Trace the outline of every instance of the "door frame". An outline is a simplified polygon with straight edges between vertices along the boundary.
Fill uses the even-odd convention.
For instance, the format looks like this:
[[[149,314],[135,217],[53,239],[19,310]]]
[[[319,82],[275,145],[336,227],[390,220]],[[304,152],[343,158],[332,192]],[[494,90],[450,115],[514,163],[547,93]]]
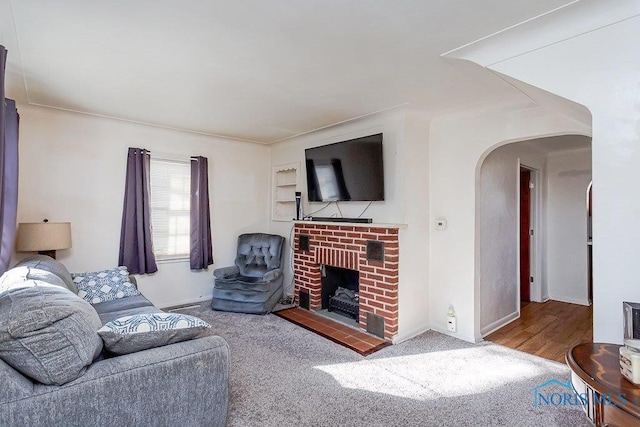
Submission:
[[[530,173],[530,182],[534,185],[530,190],[530,228],[535,232],[530,237],[530,275],[535,279],[530,285],[530,302],[543,302],[549,299],[542,278],[542,243],[543,239],[542,222],[542,207],[541,174],[539,170],[522,163],[519,158],[518,162],[517,185],[518,192],[517,215],[517,230],[516,230],[518,252],[520,245],[520,169],[527,169]],[[521,305],[520,296],[520,282],[517,285],[517,305],[520,309]],[[517,261],[517,277],[520,278],[520,273],[521,269],[519,251]]]

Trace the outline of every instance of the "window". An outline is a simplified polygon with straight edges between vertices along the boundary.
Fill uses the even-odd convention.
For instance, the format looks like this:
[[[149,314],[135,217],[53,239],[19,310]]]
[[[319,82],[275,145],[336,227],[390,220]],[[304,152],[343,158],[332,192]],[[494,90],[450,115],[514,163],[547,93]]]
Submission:
[[[151,198],[151,218],[153,229],[154,254],[158,260],[189,258],[190,244],[190,162],[152,158],[150,164]]]

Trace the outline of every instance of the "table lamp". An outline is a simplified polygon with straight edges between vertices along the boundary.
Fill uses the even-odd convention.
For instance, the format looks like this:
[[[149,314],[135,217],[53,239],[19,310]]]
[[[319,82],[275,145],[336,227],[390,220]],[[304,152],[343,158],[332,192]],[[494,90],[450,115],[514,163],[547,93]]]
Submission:
[[[71,248],[71,228],[69,222],[60,222],[58,223],[50,222],[46,219],[40,223],[20,223],[18,227],[16,241],[16,252],[33,252],[37,251],[40,254],[49,256],[56,259],[56,250]]]

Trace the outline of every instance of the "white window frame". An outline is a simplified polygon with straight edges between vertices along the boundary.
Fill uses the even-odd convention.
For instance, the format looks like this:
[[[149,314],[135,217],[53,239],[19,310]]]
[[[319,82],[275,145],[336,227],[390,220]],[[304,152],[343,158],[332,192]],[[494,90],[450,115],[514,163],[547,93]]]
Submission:
[[[179,262],[188,261],[190,257],[190,228],[189,224],[190,216],[190,160],[172,158],[168,156],[151,155],[150,187],[151,221],[152,225],[154,248],[154,254],[158,263]],[[158,187],[157,169],[155,168],[163,164],[176,165],[184,166],[186,170],[186,184],[183,183],[183,191],[177,191],[177,198],[186,197],[187,209],[172,209],[169,205],[171,202],[171,189],[166,189],[169,199],[159,204],[157,194],[167,186]],[[187,252],[171,253],[171,251],[164,253],[158,253],[160,245],[156,244],[158,236],[155,231],[161,227],[158,223],[158,212],[166,212],[166,227],[170,229],[171,211],[179,213],[174,218],[182,219],[187,221],[187,233],[177,233],[184,238],[186,237],[186,246],[183,241],[184,248]],[[178,200],[176,205],[184,204],[184,200]],[[171,237],[171,231],[166,233],[167,237]],[[154,201],[154,191],[157,195]]]

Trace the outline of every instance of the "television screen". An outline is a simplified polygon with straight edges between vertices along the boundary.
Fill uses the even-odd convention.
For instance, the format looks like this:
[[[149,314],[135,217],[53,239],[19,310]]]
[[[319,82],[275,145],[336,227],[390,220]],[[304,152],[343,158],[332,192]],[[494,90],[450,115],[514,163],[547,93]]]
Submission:
[[[379,201],[384,200],[383,154],[382,145],[383,137],[382,133],[368,136],[327,145],[306,149],[305,152],[307,179],[307,194],[309,202],[346,201]]]

